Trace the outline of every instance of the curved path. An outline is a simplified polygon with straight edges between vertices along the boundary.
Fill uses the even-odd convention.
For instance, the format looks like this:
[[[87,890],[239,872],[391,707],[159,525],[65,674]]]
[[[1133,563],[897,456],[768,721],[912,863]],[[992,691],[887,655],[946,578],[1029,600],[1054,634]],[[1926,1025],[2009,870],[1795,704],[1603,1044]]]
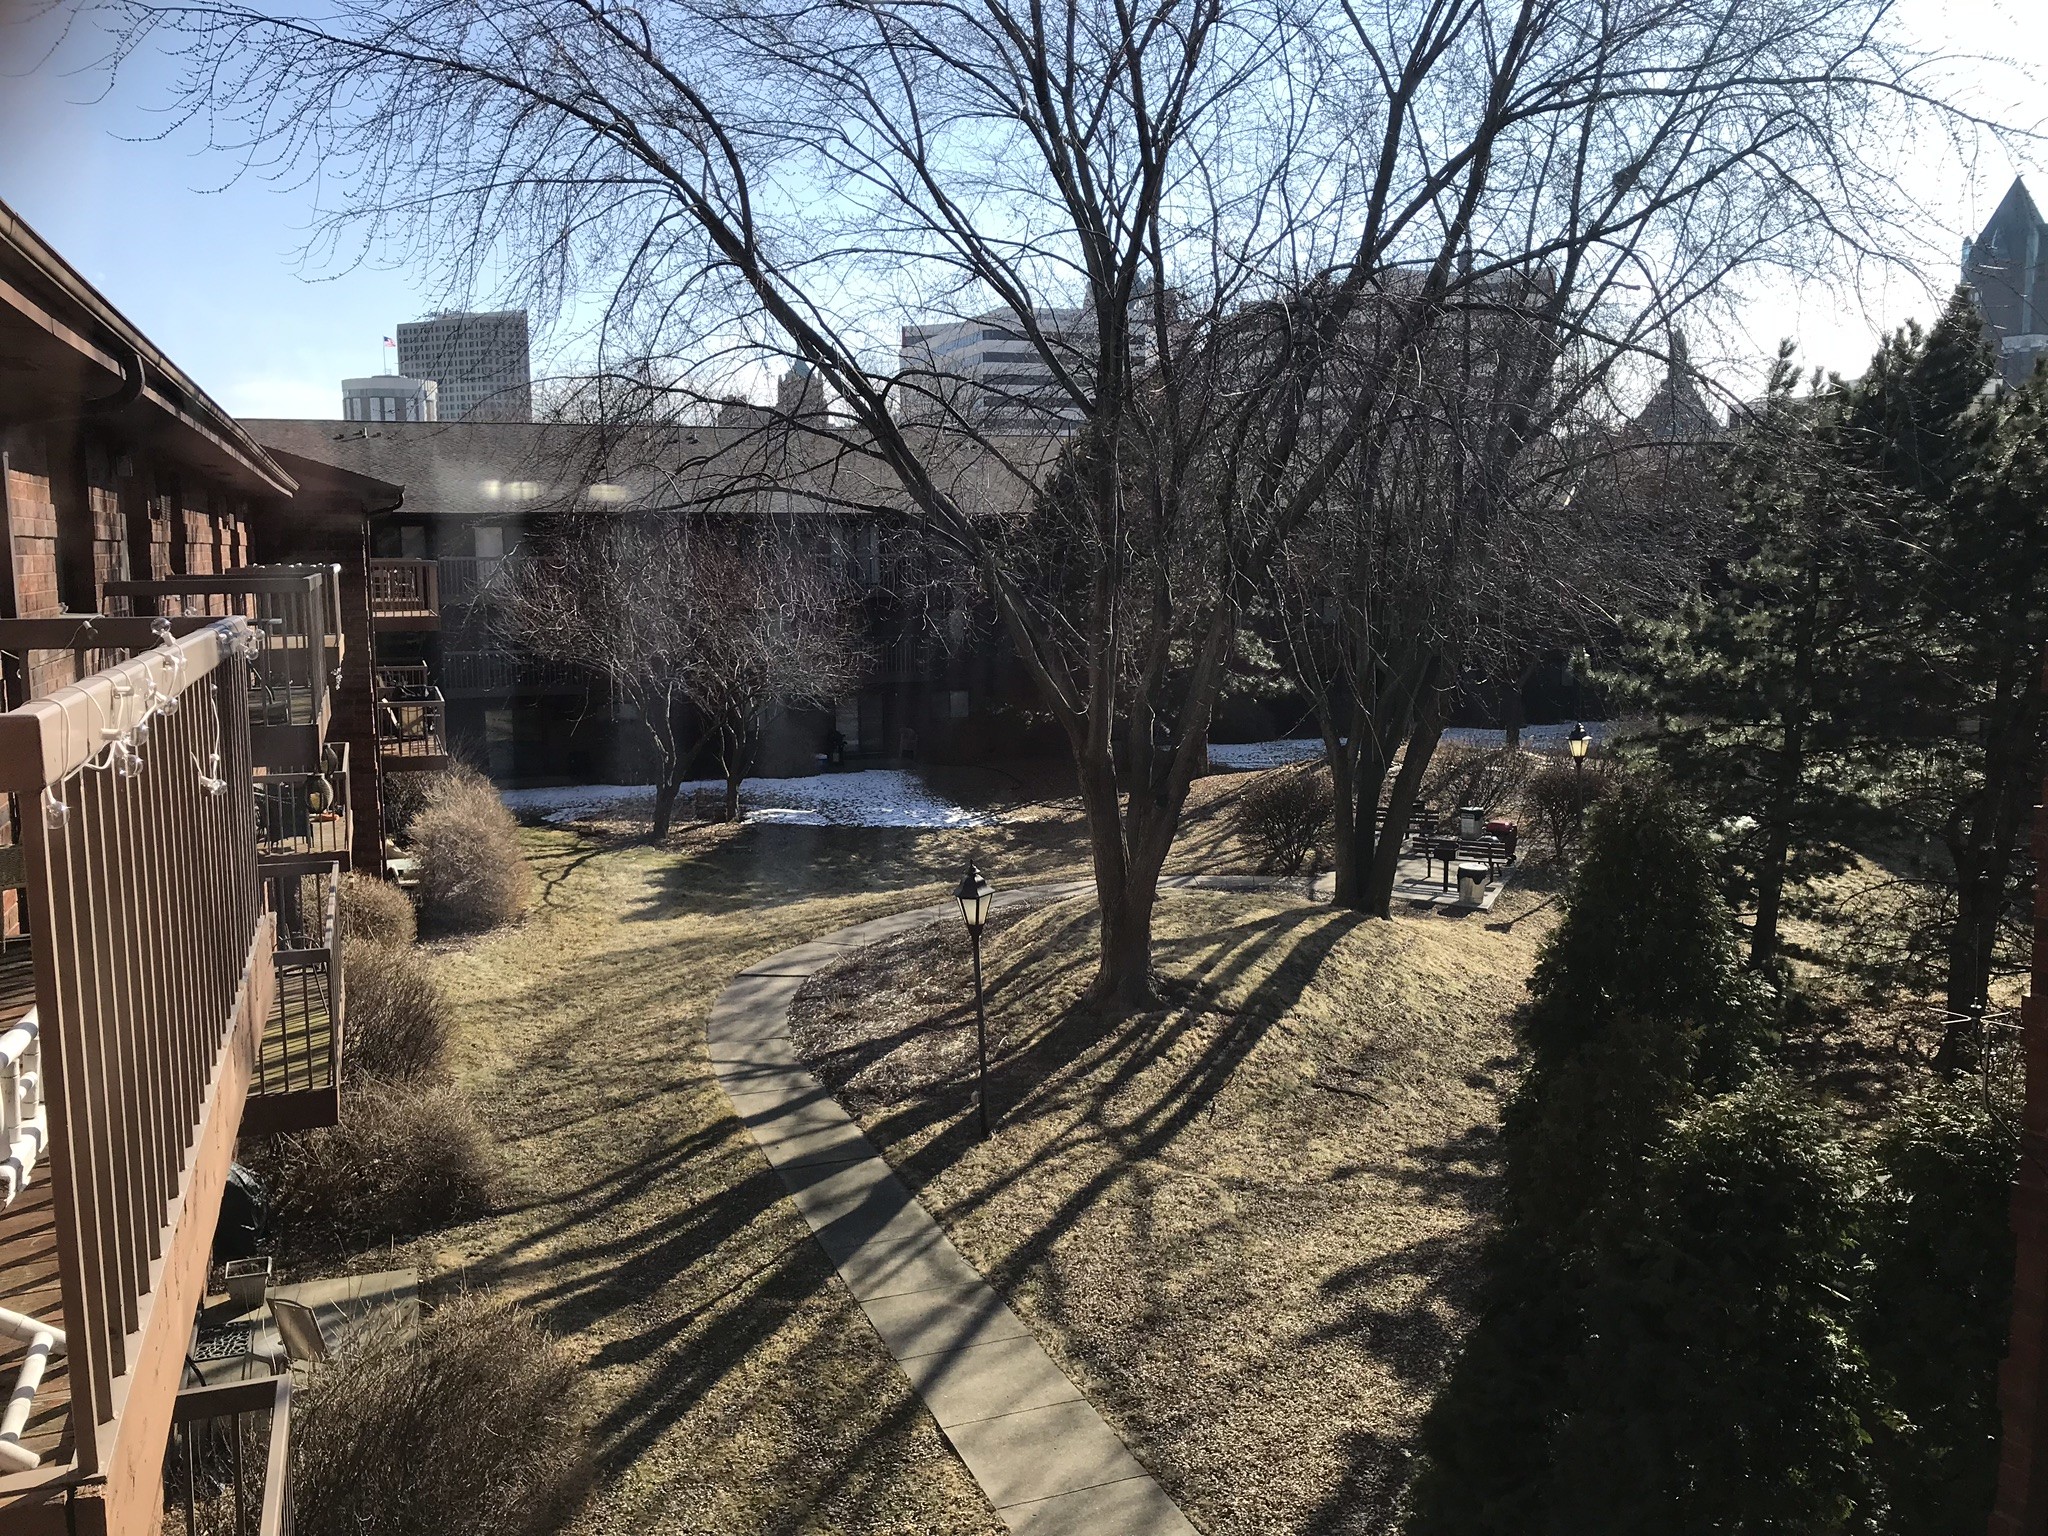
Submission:
[[[854,925],[770,957],[742,971],[713,1005],[707,1024],[708,1058],[728,1096],[845,1283],[1010,1531],[1039,1536],[1199,1536],[1194,1527],[943,1232],[798,1054],[789,1035],[789,1012],[805,979],[857,948],[957,914],[951,901]],[[1093,883],[1081,880],[998,893],[998,907],[1087,893]],[[1258,889],[1285,883],[1258,877],[1177,877],[1160,881],[1163,887]]]

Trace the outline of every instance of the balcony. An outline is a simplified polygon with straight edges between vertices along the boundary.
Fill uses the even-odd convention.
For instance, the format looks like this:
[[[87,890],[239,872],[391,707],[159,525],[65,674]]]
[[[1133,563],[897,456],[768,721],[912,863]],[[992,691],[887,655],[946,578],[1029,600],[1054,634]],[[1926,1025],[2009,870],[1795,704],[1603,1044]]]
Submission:
[[[0,715],[0,792],[10,796],[18,851],[9,859],[8,927],[29,932],[0,946],[0,1119],[12,1132],[8,1181],[0,1182],[0,1377],[14,1384],[0,1421],[0,1529],[63,1530],[87,1536],[156,1529],[164,1498],[162,1468],[222,1192],[275,984],[273,916],[265,910],[257,872],[246,623],[209,625]]]
[[[177,1394],[173,1417],[174,1431],[164,1470],[165,1511],[183,1523],[164,1522],[165,1536],[200,1536],[204,1532],[231,1532],[235,1536],[291,1536],[292,1494],[290,1471],[290,1408],[293,1380],[288,1373],[266,1378],[190,1388]]]
[[[266,865],[343,860],[344,866],[351,856],[353,832],[349,743],[331,741],[323,751],[321,767],[316,770],[268,771],[258,773],[253,781],[257,815],[258,851]]]
[[[265,904],[275,924],[275,994],[259,1048],[243,1120],[243,1135],[264,1135],[312,1129],[337,1124],[340,1104],[339,1063],[344,1003],[338,918],[340,863],[331,861],[316,869],[274,868],[263,871]]]
[[[446,744],[446,704],[440,689],[433,684],[428,668],[422,664],[379,666],[376,671],[378,743],[381,763],[385,771],[421,771],[445,768],[449,762]]]
[[[181,576],[158,581],[107,582],[105,592],[109,601],[124,601],[140,615],[190,621],[225,616],[246,618],[262,640],[250,661],[250,737],[255,763],[262,768],[316,769],[339,682],[344,648],[337,568],[326,566],[251,566],[213,576]],[[15,622],[50,625],[68,622],[58,619]]]
[[[442,658],[443,687],[451,697],[485,697],[512,694],[586,694],[592,685],[590,675],[569,664],[500,650],[482,651],[447,651]]]
[[[369,564],[370,610],[374,627],[378,632],[436,630],[440,627],[440,602],[437,561],[414,558],[372,558]]]
[[[485,596],[505,564],[503,556],[474,556],[470,557],[443,557],[438,562],[438,576],[441,601],[449,608],[470,604]]]

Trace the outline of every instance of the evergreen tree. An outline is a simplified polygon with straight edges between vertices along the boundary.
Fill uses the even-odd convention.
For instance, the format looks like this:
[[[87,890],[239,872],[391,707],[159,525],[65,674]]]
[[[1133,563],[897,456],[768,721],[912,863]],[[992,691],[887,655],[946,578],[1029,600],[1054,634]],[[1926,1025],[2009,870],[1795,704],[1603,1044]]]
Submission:
[[[1920,559],[1898,584],[1909,604],[1917,665],[1902,675],[1921,701],[1920,773],[1906,804],[1949,854],[1954,903],[1946,946],[1945,1000],[1952,1022],[1943,1045],[1944,1065],[1959,1066],[1975,1046],[1970,1020],[1986,1008],[2002,925],[2023,903],[2032,872],[2023,843],[2044,770],[2042,677],[2048,650],[2048,379],[2038,379],[1977,409],[1975,453],[1942,502],[1930,506]],[[1894,710],[1890,729],[1899,736],[1908,715]]]
[[[1416,1489],[1411,1529],[1419,1536],[1469,1536],[1541,1530],[1562,1496],[1554,1464],[1557,1428],[1599,1387],[1580,1370],[1597,1323],[1595,1289],[1603,1257],[1639,1225],[1649,1162],[1672,1121],[1696,1102],[1703,1088],[1731,1086],[1746,1077],[1768,1032],[1767,991],[1742,969],[1734,922],[1718,889],[1715,856],[1703,829],[1668,788],[1629,778],[1595,811],[1558,927],[1547,941],[1531,982],[1532,1004],[1523,1023],[1529,1067],[1506,1116],[1507,1187],[1502,1223],[1490,1252],[1485,1314],[1424,1426],[1426,1461]]]
[[[1921,1536],[1980,1536],[1993,1495],[2000,1423],[1996,1392],[1998,1367],[2005,1350],[2015,1259],[2009,1211],[2019,1152],[2017,1105],[1989,1101],[1977,1086],[1943,1083],[1910,1102],[1885,1129],[1874,1152],[1878,1170],[1864,1216],[1867,1259],[1856,1324],[1891,1410],[1873,1421],[1875,1472],[1891,1507],[1890,1529]]]
[[[1840,863],[1840,842],[1868,818],[1868,766],[1860,730],[1873,680],[1887,677],[1900,636],[1878,580],[1893,522],[1890,493],[1877,475],[1845,461],[1840,386],[1817,386],[1803,395],[1788,351],[1780,354],[1765,401],[1740,432],[1729,457],[1729,557],[1672,620],[1638,630],[1624,686],[1659,719],[1654,750],[1672,782],[1707,814],[1720,840],[1732,898],[1755,909],[1748,949],[1750,964],[1764,969],[1776,962],[1787,883]]]

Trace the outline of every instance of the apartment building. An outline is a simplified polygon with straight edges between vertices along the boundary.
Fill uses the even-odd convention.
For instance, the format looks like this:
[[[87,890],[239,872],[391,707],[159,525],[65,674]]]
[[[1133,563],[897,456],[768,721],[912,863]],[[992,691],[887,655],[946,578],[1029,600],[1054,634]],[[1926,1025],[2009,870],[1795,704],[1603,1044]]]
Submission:
[[[396,332],[399,373],[409,379],[435,383],[439,419],[522,422],[532,420],[529,318],[524,310],[490,312],[444,312],[424,321],[401,323]]]
[[[871,461],[832,452],[829,436],[777,432],[765,408],[734,406],[713,425],[609,429],[577,423],[355,423],[255,419],[242,424],[272,453],[403,488],[403,507],[375,519],[371,562],[380,670],[402,666],[444,713],[444,739],[501,783],[647,781],[643,729],[611,701],[603,677],[590,669],[525,653],[503,632],[492,591],[507,564],[543,551],[567,519],[693,515],[776,519],[806,528],[840,562],[863,611],[872,666],[863,684],[826,711],[794,713],[777,722],[764,745],[762,772],[810,772],[829,742],[854,761],[967,760],[1058,745],[1038,738],[1032,691],[1000,641],[970,573],[951,570],[909,519],[875,510],[901,495],[895,486],[848,478],[880,473]],[[1020,484],[977,462],[961,468],[961,495],[1021,495]],[[786,408],[813,399],[816,377],[793,369],[778,393]],[[1043,433],[1017,450],[1049,457],[1060,439]],[[431,618],[409,619],[383,609],[403,602]]]
[[[266,449],[3,204],[0,208],[0,797],[0,1365],[0,1531],[10,1536],[140,1536],[160,1528],[172,1434],[258,1430],[262,1448],[222,1487],[238,1529],[276,1536],[289,1529],[289,1377],[257,1371],[212,1387],[188,1385],[219,1211],[237,1141],[336,1122],[345,1007],[336,926],[339,875],[353,863],[380,864],[379,787],[386,741],[373,700],[369,525],[400,502],[398,487]]]

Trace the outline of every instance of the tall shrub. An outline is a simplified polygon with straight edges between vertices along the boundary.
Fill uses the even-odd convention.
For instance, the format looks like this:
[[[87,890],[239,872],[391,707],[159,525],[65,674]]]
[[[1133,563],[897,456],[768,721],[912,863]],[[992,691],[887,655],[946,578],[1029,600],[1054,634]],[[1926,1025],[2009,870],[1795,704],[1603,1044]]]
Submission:
[[[421,914],[431,928],[444,932],[475,932],[513,921],[523,913],[531,897],[532,877],[519,846],[517,824],[487,778],[471,769],[459,768],[435,777],[410,825],[411,846],[418,863]]]
[[[413,1334],[395,1334],[318,1371],[293,1409],[292,1435],[298,1536],[542,1536],[563,1526],[586,1482],[589,1461],[577,1402],[581,1372],[573,1354],[524,1313],[502,1302],[468,1297],[432,1312]]]
[[[1642,1201],[1616,1210],[1604,1243],[1588,1254],[1580,1314],[1583,1327],[1545,1464],[1541,1529],[1558,1532],[1845,1532],[1868,1528],[1880,1507],[1868,1455],[1870,1428],[1880,1414],[1870,1368],[1850,1326],[1857,1269],[1859,1167],[1821,1112],[1776,1077],[1765,1075],[1732,1092],[1705,1100],[1675,1124],[1647,1160]]]
[[[2019,1157],[2017,1107],[1986,1100],[1975,1083],[1942,1083],[1908,1103],[1880,1137],[1875,1156],[1881,1176],[1873,1186],[1866,1220],[1868,1261],[1858,1326],[1892,1411],[1874,1426],[1876,1465],[1893,1510],[1893,1529],[1925,1536],[1979,1536],[1992,1498],[1999,1426],[1995,1378],[2005,1347],[2015,1255],[2008,1211]]]

